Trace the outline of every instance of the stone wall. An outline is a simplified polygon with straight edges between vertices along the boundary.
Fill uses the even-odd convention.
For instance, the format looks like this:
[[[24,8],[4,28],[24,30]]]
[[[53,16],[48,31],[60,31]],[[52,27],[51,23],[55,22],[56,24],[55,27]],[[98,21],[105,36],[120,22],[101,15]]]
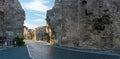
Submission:
[[[6,36],[7,39],[10,40],[14,39],[16,36],[23,37],[23,29],[24,27],[23,26],[25,18],[25,13],[20,4],[18,0],[1,0],[0,3],[0,17],[1,15],[0,22],[1,25],[0,30],[0,36]]]
[[[51,29],[51,33],[54,35],[50,37],[56,36],[55,37],[55,43],[59,45],[63,45],[71,47],[77,47],[85,49],[120,49],[120,25],[119,27],[120,23],[119,21],[120,17],[120,1],[118,0],[55,0],[55,4],[52,10],[48,11],[47,14],[47,26]]]

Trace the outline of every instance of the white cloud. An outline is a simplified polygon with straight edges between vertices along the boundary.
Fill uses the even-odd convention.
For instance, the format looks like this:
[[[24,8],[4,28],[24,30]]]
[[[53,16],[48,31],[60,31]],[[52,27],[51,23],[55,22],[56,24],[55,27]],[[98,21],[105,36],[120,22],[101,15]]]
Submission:
[[[33,15],[39,16],[43,18],[47,18],[46,17],[45,15],[36,13],[36,14]]]
[[[39,26],[28,22],[25,22],[24,26],[26,26],[30,29],[34,29],[35,28]]]
[[[43,0],[42,4],[43,2],[45,4],[46,3],[50,3],[50,0]]]
[[[45,26],[46,21],[45,23],[46,14],[46,11],[50,9],[51,9],[52,6],[47,5],[51,3],[50,1],[52,0],[28,0],[28,2],[27,2],[24,0],[20,0],[22,3],[21,4],[23,8],[25,11],[30,11],[26,13],[26,20],[24,25],[28,27],[29,29],[33,29],[39,26]],[[38,18],[39,16],[40,18],[41,19]],[[39,19],[34,19],[37,18]],[[24,3],[24,1],[25,1],[25,2]],[[34,12],[34,13],[33,14],[33,12]],[[39,14],[39,12],[40,12],[40,13]],[[31,15],[32,15],[32,16],[31,17]],[[33,18],[33,16],[34,16],[34,17]]]
[[[25,3],[24,4],[23,8],[26,9],[36,11],[45,12],[50,9],[50,7],[45,5],[45,4],[50,2],[50,0],[32,0],[31,2]]]
[[[39,19],[36,19],[31,21],[35,22],[45,22],[45,20]]]

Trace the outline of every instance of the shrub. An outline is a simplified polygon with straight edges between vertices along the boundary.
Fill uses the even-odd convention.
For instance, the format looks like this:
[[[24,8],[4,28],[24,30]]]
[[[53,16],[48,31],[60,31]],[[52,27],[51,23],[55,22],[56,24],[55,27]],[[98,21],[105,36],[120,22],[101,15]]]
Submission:
[[[45,41],[50,42],[50,37],[48,33],[45,33],[44,36]]]
[[[13,41],[15,41],[17,46],[22,46],[26,43],[22,40],[24,40],[24,38],[15,37],[15,40]]]
[[[49,42],[50,38],[48,34],[47,36],[44,37],[47,42]]]

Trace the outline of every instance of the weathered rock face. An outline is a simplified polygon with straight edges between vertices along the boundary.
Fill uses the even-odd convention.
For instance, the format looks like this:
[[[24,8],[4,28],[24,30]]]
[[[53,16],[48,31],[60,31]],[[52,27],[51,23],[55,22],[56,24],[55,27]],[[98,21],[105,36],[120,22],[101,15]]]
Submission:
[[[24,28],[24,39],[28,40],[32,40],[31,36],[30,31],[25,25]]]
[[[20,4],[18,0],[0,0],[0,18],[1,16],[0,21],[0,26],[1,24],[0,31],[0,36],[4,36],[8,37],[6,38],[10,40],[17,36],[22,37],[23,37],[23,27],[24,29],[23,25],[25,18],[25,13]]]
[[[52,10],[49,10],[48,12],[46,22],[47,20],[47,24],[52,33],[55,37],[55,43],[60,45],[64,45],[72,47],[78,47],[88,49],[120,49],[120,21],[119,23],[120,15],[120,1],[118,0],[55,0],[55,4]]]
[[[38,27],[34,29],[29,29],[26,27],[24,27],[24,38],[27,40],[36,40],[34,41],[39,40],[43,40],[44,39],[44,35],[46,32],[46,26],[42,26]]]
[[[44,39],[44,35],[46,32],[46,26],[43,26],[35,28],[36,34],[36,40],[43,40]]]
[[[37,41],[36,40],[36,31],[33,29],[29,29],[29,32],[31,40]]]
[[[29,29],[26,27],[24,27],[24,38],[27,40],[35,40],[36,42],[36,31],[33,29]]]

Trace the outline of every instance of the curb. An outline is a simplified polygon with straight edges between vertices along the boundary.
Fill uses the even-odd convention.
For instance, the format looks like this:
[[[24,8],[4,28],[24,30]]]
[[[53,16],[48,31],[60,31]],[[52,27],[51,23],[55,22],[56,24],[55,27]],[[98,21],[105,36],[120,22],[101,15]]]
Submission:
[[[32,56],[28,47],[28,45],[26,45],[29,55],[31,59],[34,59]]]
[[[5,50],[9,48],[7,48],[1,48],[0,50]]]
[[[5,48],[0,48],[0,50],[4,50],[9,49],[14,47],[3,47]]]
[[[75,49],[65,47],[59,46],[54,46],[52,47],[63,49],[73,51],[81,52],[90,53],[97,54],[108,55],[115,56],[119,56],[120,58],[120,54],[109,52],[105,51],[107,52],[104,51],[102,52],[96,51],[91,51],[87,50],[89,51]]]

